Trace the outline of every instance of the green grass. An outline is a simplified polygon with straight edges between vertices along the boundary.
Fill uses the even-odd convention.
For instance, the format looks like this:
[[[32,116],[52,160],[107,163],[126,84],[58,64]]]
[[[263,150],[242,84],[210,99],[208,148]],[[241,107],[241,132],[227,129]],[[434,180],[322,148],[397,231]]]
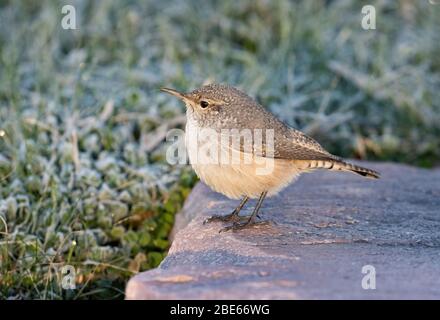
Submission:
[[[153,144],[164,124],[181,126],[182,105],[157,90],[163,85],[187,91],[211,81],[233,84],[248,92],[289,124],[310,134],[332,152],[342,156],[366,159],[398,161],[428,167],[440,164],[440,5],[431,5],[426,1],[373,1],[377,10],[377,31],[366,31],[361,28],[361,3],[357,1],[175,1],[106,1],[69,1],[77,10],[78,30],[63,30],[60,25],[62,1],[1,1],[0,7],[0,298],[84,299],[95,298],[122,298],[126,280],[135,273],[157,266],[165,255],[174,218],[196,179],[189,167],[168,165],[164,159],[165,144]],[[62,290],[59,269],[67,263],[76,267],[77,290]]]

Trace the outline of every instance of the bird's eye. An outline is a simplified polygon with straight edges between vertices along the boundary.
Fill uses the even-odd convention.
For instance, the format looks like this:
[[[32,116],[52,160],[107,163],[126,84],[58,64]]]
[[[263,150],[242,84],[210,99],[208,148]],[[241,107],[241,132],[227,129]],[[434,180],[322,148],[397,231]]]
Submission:
[[[209,105],[210,104],[206,101],[201,100],[203,101],[200,102],[200,106],[203,108],[207,108]]]

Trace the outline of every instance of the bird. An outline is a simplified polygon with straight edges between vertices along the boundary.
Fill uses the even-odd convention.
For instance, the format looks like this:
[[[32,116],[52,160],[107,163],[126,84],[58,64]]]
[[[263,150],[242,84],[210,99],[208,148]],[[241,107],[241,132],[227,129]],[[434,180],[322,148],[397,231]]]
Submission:
[[[295,181],[300,174],[321,169],[354,173],[364,177],[378,179],[381,175],[373,170],[350,163],[324,149],[317,141],[298,130],[287,125],[246,93],[232,86],[225,84],[211,83],[187,93],[164,87],[159,90],[177,97],[186,104],[186,113],[185,142],[190,164],[200,179],[213,190],[233,199],[241,199],[240,204],[228,215],[214,215],[206,219],[204,223],[219,221],[232,223],[219,231],[238,230],[269,223],[269,221],[258,221],[260,209],[265,198],[273,196]],[[258,199],[252,214],[248,216],[239,216],[240,212],[249,199]],[[200,153],[209,149],[218,161],[200,161]],[[247,143],[247,135],[240,132],[251,133],[252,143]],[[230,159],[240,160],[234,162]]]

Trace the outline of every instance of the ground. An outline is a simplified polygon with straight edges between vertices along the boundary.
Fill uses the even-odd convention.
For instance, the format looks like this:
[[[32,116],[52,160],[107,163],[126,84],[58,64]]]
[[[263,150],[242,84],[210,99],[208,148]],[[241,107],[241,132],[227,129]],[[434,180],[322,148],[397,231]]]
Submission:
[[[297,183],[289,187],[279,195],[266,200],[263,209],[263,218],[273,220],[272,224],[234,232],[217,232],[225,225],[221,223],[202,224],[208,215],[221,212],[229,213],[237,203],[211,191],[204,184],[198,184],[188,200],[182,213],[178,215],[174,241],[168,255],[158,269],[140,274],[131,279],[125,295],[131,299],[438,299],[440,295],[440,281],[438,275],[440,264],[440,211],[440,170],[425,170],[407,166],[384,163],[378,164],[363,163],[383,173],[380,180],[367,180],[354,175],[329,172],[318,172],[302,176]],[[252,212],[250,206],[244,214]]]

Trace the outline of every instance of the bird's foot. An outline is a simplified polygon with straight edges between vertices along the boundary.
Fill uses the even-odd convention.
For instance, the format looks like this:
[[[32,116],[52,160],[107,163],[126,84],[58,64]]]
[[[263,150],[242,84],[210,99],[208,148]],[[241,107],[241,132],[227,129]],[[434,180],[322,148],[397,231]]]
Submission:
[[[244,219],[249,219],[249,217],[245,216],[240,216],[237,214],[233,212],[233,213],[226,215],[214,215],[208,218],[203,221],[203,224],[205,224],[213,222],[231,222],[231,221],[235,223],[243,220]]]
[[[238,223],[240,222],[235,222],[231,225],[221,229],[219,232],[220,233],[225,232],[230,230],[235,231],[241,230],[249,228],[257,227],[258,226],[267,225],[271,224],[271,221],[254,221],[253,219],[251,220],[248,219],[246,222]]]

